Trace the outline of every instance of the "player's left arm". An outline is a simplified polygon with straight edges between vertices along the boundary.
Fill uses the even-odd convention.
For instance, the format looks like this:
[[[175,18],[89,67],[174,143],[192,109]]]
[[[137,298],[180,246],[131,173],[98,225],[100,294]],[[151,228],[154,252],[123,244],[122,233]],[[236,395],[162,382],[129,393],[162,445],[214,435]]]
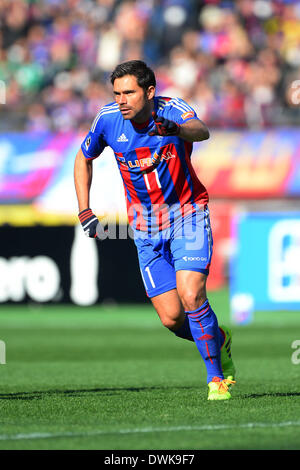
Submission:
[[[209,131],[204,122],[199,119],[194,109],[181,98],[176,98],[169,100],[168,105],[164,108],[163,112],[158,114],[155,112],[152,113],[154,124],[153,128],[150,130],[149,135],[172,136],[178,136],[184,140],[191,142],[197,142],[209,139]]]
[[[187,141],[192,142],[197,142],[209,139],[209,131],[206,125],[198,118],[195,119],[192,119],[179,125],[179,131],[178,136]]]

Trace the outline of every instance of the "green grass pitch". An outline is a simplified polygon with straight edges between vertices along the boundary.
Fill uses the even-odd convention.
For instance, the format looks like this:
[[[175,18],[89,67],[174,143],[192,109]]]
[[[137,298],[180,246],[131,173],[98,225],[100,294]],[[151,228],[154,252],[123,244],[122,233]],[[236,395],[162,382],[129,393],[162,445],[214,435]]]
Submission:
[[[0,313],[0,339],[6,343],[6,364],[0,364],[0,449],[102,449],[106,450],[197,449],[300,449],[300,394],[299,383],[300,365],[292,362],[292,343],[300,338],[300,312],[257,313],[251,325],[233,327],[233,353],[238,372],[237,384],[232,392],[233,398],[227,402],[208,402],[205,370],[194,344],[176,337],[162,326],[150,304],[138,306],[96,306],[85,308],[66,306],[2,306]],[[228,291],[210,293],[210,300],[221,322],[228,322]]]

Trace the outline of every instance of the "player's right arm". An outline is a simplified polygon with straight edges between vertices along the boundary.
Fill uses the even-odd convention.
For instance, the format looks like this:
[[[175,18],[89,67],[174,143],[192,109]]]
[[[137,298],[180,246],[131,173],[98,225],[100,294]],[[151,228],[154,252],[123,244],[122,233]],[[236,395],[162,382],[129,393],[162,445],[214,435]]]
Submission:
[[[78,203],[78,208],[79,212],[89,208],[90,196],[90,190],[92,181],[93,169],[93,161],[86,159],[83,153],[81,147],[77,154],[75,159],[74,170],[74,179],[75,187]]]
[[[90,207],[90,192],[93,174],[93,160],[99,156],[107,144],[106,143],[103,137],[103,124],[100,118],[100,112],[96,118],[89,132],[76,155],[74,167],[74,180],[79,212],[78,216],[84,232],[88,237],[101,239],[106,237],[107,226],[103,223],[102,225],[96,216],[92,211]]]

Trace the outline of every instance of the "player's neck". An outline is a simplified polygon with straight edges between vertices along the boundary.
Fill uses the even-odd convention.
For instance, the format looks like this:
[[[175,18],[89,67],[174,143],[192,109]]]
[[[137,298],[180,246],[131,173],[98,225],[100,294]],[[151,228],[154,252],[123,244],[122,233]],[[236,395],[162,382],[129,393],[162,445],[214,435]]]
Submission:
[[[140,113],[139,113],[131,120],[133,124],[139,127],[146,127],[149,123],[150,119],[152,115],[152,111],[154,110],[154,100],[151,100]]]

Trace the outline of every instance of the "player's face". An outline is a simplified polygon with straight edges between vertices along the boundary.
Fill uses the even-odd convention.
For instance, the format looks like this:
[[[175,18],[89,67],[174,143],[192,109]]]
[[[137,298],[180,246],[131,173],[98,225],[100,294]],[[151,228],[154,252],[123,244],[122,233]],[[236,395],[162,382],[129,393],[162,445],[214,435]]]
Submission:
[[[122,77],[114,80],[113,90],[115,99],[118,104],[123,117],[126,120],[130,119],[139,122],[145,122],[150,117],[153,106],[152,100],[155,94],[155,86],[150,86],[146,91],[138,85],[136,76],[131,75],[126,75]]]

